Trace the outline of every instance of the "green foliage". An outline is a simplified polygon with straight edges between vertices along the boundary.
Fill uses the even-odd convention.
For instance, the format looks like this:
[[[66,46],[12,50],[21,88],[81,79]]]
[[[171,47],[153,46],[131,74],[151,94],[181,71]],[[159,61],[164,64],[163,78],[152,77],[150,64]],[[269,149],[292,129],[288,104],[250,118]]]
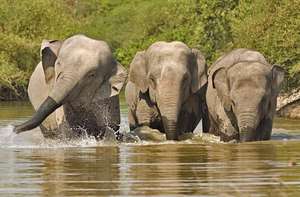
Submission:
[[[15,35],[11,34],[6,34],[0,33],[0,101],[8,98],[12,99],[21,98],[25,96],[27,83],[34,64],[36,63],[38,52],[37,47],[39,46],[30,42]]]
[[[13,100],[17,99],[21,99],[25,97],[26,97],[26,90],[27,82],[29,75],[29,73],[27,73],[17,68],[16,66],[7,64],[8,61],[6,61],[4,56],[0,55],[0,65],[1,63],[0,70],[0,100],[13,99]]]
[[[29,77],[35,66],[39,61],[39,52],[40,44],[43,39],[63,39],[78,33],[82,33],[94,38],[107,41],[113,49],[116,57],[124,66],[128,67],[132,59],[137,51],[144,50],[154,42],[162,40],[169,41],[178,40],[184,42],[191,47],[200,49],[205,55],[210,65],[221,54],[234,48],[241,47],[253,48],[263,53],[271,63],[277,63],[282,65],[288,73],[288,82],[285,89],[292,88],[300,84],[300,56],[299,52],[300,34],[300,0],[225,0],[153,0],[149,1],[141,0],[28,0],[24,1],[10,0],[0,0],[0,87],[6,87],[16,93],[20,90],[25,90]]]
[[[237,4],[238,0],[229,0],[225,2],[218,0],[181,0],[165,1],[157,0],[147,1],[138,0],[134,1],[129,1],[120,6],[116,6],[111,9],[104,16],[100,15],[92,18],[87,26],[85,33],[90,36],[105,40],[111,43],[112,47],[116,49],[115,53],[119,61],[128,66],[134,55],[139,50],[143,50],[156,41],[162,40],[169,41],[177,40],[182,41],[193,47],[197,47],[205,53],[209,61],[215,57],[216,51],[222,49],[227,42],[231,40],[229,22],[229,13]]]
[[[76,28],[79,29],[79,23],[72,15],[72,9],[68,7],[67,1],[59,0],[54,1],[48,0],[28,0],[24,1],[10,0],[0,0],[0,82],[0,99],[14,99],[26,96],[26,87],[31,73],[36,65],[39,61],[39,51],[41,40],[51,38],[62,39],[76,32]]]
[[[299,71],[300,71],[300,0],[280,0],[282,1],[274,0],[269,1],[267,0],[243,0],[232,14],[232,21],[231,23],[233,35],[233,43],[232,48],[243,47],[256,49],[265,55],[271,63],[274,63],[282,65],[288,73],[288,78],[285,89],[296,87],[300,85]]]

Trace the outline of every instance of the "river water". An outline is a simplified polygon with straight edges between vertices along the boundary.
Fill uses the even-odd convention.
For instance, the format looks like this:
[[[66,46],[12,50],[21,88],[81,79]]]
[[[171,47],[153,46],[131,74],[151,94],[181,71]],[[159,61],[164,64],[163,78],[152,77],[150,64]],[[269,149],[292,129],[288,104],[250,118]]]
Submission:
[[[108,141],[97,142],[91,138],[86,138],[71,142],[57,142],[44,139],[38,129],[15,136],[11,133],[14,125],[29,118],[33,111],[30,104],[22,102],[2,102],[0,108],[0,196],[129,196],[183,196],[187,195],[194,196],[300,196],[300,121],[279,119],[275,122],[271,141],[239,144],[229,144],[219,143],[212,140],[203,140],[201,136],[179,142],[164,142],[142,141],[135,143],[120,143]],[[122,107],[122,123],[120,128],[124,131],[128,131],[126,116],[126,108],[123,102]]]

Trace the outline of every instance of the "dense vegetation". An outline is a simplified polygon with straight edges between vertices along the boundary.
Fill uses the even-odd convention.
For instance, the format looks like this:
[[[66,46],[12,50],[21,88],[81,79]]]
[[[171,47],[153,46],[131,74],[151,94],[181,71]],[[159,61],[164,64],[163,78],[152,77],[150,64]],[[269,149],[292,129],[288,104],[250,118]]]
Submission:
[[[28,0],[24,1],[12,0],[0,0],[0,100],[24,98],[29,77],[35,66],[39,61],[39,52],[40,44],[43,39],[63,39],[74,34],[82,33],[94,38],[107,41],[112,47],[117,58],[124,66],[128,66],[135,53],[139,50],[144,49],[156,40],[180,40],[192,47],[200,49],[205,55],[209,63],[213,62],[219,55],[234,48],[239,47],[253,48],[263,53],[271,63],[281,64],[287,72],[288,79],[285,85],[285,91],[300,85],[300,0],[178,0],[69,0]]]

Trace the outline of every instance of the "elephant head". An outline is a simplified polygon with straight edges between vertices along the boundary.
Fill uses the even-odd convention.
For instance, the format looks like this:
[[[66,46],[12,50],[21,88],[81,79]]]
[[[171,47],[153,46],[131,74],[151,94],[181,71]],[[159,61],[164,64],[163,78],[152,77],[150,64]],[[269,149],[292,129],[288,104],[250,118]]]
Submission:
[[[216,91],[219,99],[223,107],[226,114],[235,128],[239,133],[239,141],[249,141],[258,140],[259,132],[265,132],[256,130],[262,122],[266,120],[272,120],[276,106],[276,98],[280,89],[280,85],[284,78],[284,72],[282,68],[276,65],[271,66],[271,65],[256,61],[241,61],[241,62],[228,66],[222,66],[210,73],[213,87]]]
[[[205,60],[202,54],[197,50],[188,48],[183,42],[156,42],[149,47],[146,51],[138,52],[134,58],[130,66],[129,79],[132,82],[139,88],[142,94],[148,94],[152,103],[156,105],[161,116],[164,129],[168,140],[174,140],[178,139],[177,123],[180,112],[183,105],[188,100],[191,95],[198,93],[201,88],[205,86],[207,82],[206,67]]]
[[[41,59],[46,83],[52,83],[48,97],[40,105],[31,119],[24,123],[15,127],[15,132],[18,133],[35,128],[41,124],[43,120],[59,107],[70,102],[74,106],[87,107],[92,101],[95,96],[99,96],[104,99],[118,94],[123,85],[127,75],[125,69],[115,60],[109,47],[105,42],[92,39],[82,35],[75,35],[63,41],[51,41],[43,40],[41,48]]]

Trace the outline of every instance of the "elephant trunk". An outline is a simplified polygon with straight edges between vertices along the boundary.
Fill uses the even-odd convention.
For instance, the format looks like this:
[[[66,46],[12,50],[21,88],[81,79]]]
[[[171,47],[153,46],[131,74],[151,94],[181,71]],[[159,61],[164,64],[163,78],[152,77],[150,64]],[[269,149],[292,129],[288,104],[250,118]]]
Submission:
[[[58,103],[63,103],[66,98],[70,96],[73,97],[75,96],[73,95],[69,95],[72,94],[72,91],[82,76],[80,76],[79,72],[69,71],[65,71],[62,73],[57,75],[59,76],[56,81],[52,90],[49,94],[50,97]]]
[[[179,112],[179,108],[178,101],[174,101],[175,99],[170,100],[170,99],[168,100],[164,100],[166,101],[161,103],[163,103],[160,108],[160,112],[162,117],[162,121],[164,126],[164,128],[166,135],[166,139],[169,140],[178,140],[177,122]]]
[[[60,74],[55,83],[53,88],[46,99],[41,105],[31,119],[22,124],[15,127],[14,132],[17,133],[25,132],[25,131],[33,129],[40,125],[47,117],[48,116],[64,103],[64,100],[71,94],[73,89],[77,84],[78,78],[80,77],[75,74],[71,74],[73,73],[67,74],[66,72]]]
[[[59,107],[62,105],[60,104],[59,104],[54,100],[50,97],[48,97],[41,105],[31,119],[22,124],[15,127],[14,130],[15,133],[21,133],[25,131],[33,129],[40,125],[47,116],[49,115]]]
[[[254,137],[255,137],[255,133],[257,125],[257,119],[258,119],[255,114],[257,113],[252,113],[246,112],[248,113],[241,113],[238,117],[239,133],[240,137],[240,141],[243,142],[255,140]]]
[[[166,139],[169,140],[178,140],[177,125],[177,123],[176,122],[171,120],[167,120],[165,124],[166,135]]]

